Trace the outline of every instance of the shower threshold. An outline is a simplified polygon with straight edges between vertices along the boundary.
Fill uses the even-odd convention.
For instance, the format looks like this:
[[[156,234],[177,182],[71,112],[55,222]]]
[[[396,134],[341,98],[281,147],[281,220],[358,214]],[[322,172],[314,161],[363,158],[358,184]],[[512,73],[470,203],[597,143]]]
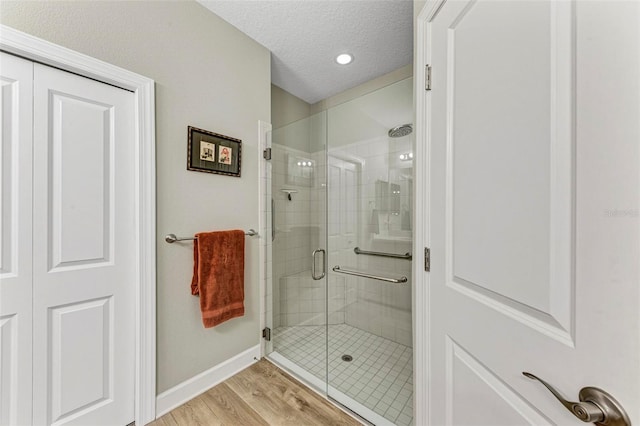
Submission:
[[[412,349],[408,347],[345,324],[329,325],[329,381],[328,394],[329,398],[341,404],[376,425],[391,425],[408,426],[413,423]],[[311,387],[322,394],[326,392],[325,383],[326,357],[324,348],[326,344],[326,326],[290,326],[277,328],[274,332],[274,352],[269,355],[272,360],[307,383]],[[343,361],[341,357],[348,353],[353,359],[349,362]]]

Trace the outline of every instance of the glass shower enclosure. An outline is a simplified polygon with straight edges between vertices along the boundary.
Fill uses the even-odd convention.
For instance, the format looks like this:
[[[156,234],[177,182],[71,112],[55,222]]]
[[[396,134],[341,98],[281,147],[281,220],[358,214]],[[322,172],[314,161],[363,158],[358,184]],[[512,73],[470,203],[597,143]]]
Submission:
[[[273,131],[270,189],[273,232],[270,287],[266,290],[272,305],[268,307],[267,325],[272,331],[268,357],[321,392],[372,423],[411,425],[413,406],[411,304],[411,275],[413,158],[412,109],[412,81],[410,77]]]

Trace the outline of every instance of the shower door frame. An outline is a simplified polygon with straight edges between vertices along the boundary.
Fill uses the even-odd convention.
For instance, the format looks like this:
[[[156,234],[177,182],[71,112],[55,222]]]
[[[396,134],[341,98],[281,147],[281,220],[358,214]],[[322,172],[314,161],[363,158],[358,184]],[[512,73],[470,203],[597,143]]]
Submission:
[[[292,374],[323,395],[327,397],[327,373],[328,364],[325,359],[325,369],[323,379],[319,379],[312,373],[304,369],[274,350],[274,313],[273,308],[274,286],[280,284],[274,282],[273,269],[273,242],[277,237],[275,231],[274,195],[272,186],[273,163],[271,159],[273,154],[273,126],[269,123],[259,121],[258,125],[259,137],[259,149],[263,154],[263,159],[260,163],[260,170],[258,174],[259,190],[259,208],[260,214],[259,225],[264,243],[260,253],[260,263],[264,266],[260,268],[260,333],[262,337],[260,347],[261,357],[266,357]],[[314,281],[322,281],[324,289],[324,323],[318,327],[324,327],[325,335],[325,341],[322,347],[325,357],[327,353],[326,335],[327,331],[328,264],[327,247],[327,193],[326,176],[327,148],[325,139],[323,146],[321,164],[323,170],[321,175],[316,169],[314,183],[319,179],[325,179],[319,184],[314,184],[310,187],[312,191],[323,187],[321,207],[322,217],[319,223],[324,233],[318,244],[307,254],[311,257],[314,248],[324,250],[323,275],[320,279]],[[326,111],[322,111],[316,114],[302,119],[308,119],[319,114],[325,114],[325,127],[326,125]],[[312,152],[307,155],[313,156]],[[318,260],[317,265],[322,262]],[[281,356],[285,361],[279,359]]]

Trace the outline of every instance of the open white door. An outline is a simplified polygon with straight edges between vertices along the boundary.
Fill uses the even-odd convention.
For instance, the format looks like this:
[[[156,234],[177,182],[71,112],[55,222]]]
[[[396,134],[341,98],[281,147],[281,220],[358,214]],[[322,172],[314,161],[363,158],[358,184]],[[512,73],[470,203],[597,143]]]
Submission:
[[[578,402],[578,391],[588,385],[608,391],[623,406],[634,424],[640,424],[640,123],[640,3],[596,1],[449,1],[429,2],[419,18],[419,73],[427,63],[431,66],[431,90],[418,89],[418,145],[425,144],[428,163],[420,193],[426,215],[423,243],[431,248],[431,270],[415,285],[428,285],[428,336],[417,335],[417,347],[428,347],[428,407],[415,424],[452,425],[581,424],[542,384],[523,376],[525,370],[547,381],[568,399]]]

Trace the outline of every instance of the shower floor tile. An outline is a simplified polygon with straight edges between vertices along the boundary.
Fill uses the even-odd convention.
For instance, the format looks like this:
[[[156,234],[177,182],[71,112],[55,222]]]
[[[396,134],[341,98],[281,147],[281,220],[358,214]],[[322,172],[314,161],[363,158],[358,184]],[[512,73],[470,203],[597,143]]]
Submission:
[[[412,348],[397,343],[345,324],[329,325],[329,381],[330,385],[397,425],[406,426],[413,424],[412,400],[413,394],[412,369]],[[277,328],[274,332],[274,350],[320,379],[325,380],[326,361],[324,348],[327,342],[326,326],[289,326]],[[344,355],[351,355],[354,359],[348,363],[340,358]]]

